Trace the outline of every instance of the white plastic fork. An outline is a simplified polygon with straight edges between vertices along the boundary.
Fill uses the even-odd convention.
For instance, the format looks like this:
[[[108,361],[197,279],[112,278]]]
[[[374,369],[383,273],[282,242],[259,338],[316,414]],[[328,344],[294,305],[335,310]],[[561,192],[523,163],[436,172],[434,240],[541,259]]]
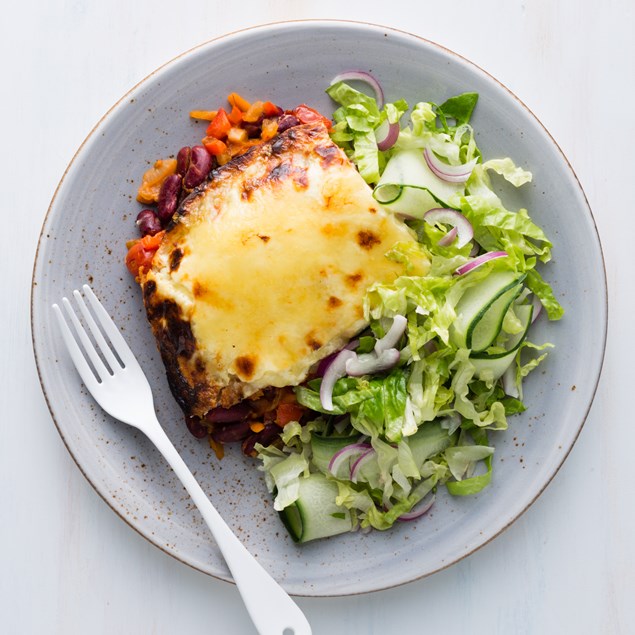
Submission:
[[[113,417],[139,429],[152,441],[170,465],[192,498],[208,526],[227,564],[251,618],[260,635],[311,635],[311,628],[304,614],[289,596],[248,551],[231,530],[214,507],[167,436],[156,417],[151,389],[143,371],[115,324],[88,285],[84,285],[83,290],[93,312],[88,307],[79,291],[75,290],[73,294],[81,314],[99,349],[101,356],[87,334],[69,300],[64,296],[62,303],[77,337],[72,332],[59,305],[52,304],[65,343],[74,364],[84,384],[101,407]]]

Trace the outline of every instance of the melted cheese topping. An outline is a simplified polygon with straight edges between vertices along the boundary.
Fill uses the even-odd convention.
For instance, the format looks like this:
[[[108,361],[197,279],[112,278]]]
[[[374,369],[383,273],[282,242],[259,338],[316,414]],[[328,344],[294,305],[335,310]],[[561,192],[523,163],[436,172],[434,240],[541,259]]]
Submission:
[[[368,186],[338,148],[336,161],[314,152],[296,152],[273,179],[270,161],[258,160],[242,168],[197,199],[180,222],[182,227],[166,240],[155,260],[154,278],[159,295],[177,302],[195,337],[199,359],[203,359],[209,382],[219,387],[237,381],[243,382],[242,397],[265,387],[295,385],[303,380],[312,364],[342,346],[366,325],[362,309],[364,296],[371,283],[391,281],[405,273],[403,266],[384,257],[394,244],[414,241],[408,227],[378,207]],[[420,261],[412,275],[426,274],[428,262]],[[177,267],[169,265],[176,249],[180,251]],[[335,146],[322,137],[321,143]]]

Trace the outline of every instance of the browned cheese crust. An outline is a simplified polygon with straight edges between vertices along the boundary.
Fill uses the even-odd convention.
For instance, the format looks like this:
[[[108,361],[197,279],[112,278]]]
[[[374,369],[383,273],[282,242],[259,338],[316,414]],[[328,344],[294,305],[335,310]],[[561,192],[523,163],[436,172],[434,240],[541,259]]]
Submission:
[[[363,297],[371,283],[391,281],[404,272],[403,266],[384,257],[395,243],[414,240],[406,227],[378,206],[367,186],[343,152],[333,143],[322,123],[293,127],[269,141],[256,146],[213,172],[210,179],[186,198],[169,226],[149,271],[141,275],[144,302],[174,396],[187,415],[201,416],[216,406],[228,407],[271,386],[296,385],[305,379],[310,368],[320,359],[336,350],[368,324],[363,314]],[[428,264],[423,259],[415,273],[426,273]]]

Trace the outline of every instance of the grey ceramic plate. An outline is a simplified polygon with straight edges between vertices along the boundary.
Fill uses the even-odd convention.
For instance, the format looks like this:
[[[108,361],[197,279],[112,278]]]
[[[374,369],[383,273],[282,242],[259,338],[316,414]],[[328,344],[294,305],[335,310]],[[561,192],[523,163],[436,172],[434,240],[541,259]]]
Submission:
[[[377,590],[416,579],[454,563],[495,537],[527,508],[551,480],[572,447],[590,408],[603,360],[607,316],[605,274],[597,232],[583,192],[564,156],[536,118],[502,85],[463,58],[423,39],[382,27],[352,23],[314,21],[271,25],[240,32],[207,43],[170,62],[133,89],[104,117],[80,149],[59,186],[44,224],[35,265],[32,301],[32,329],[37,362],[46,398],[60,434],[84,475],[114,511],[155,545],[197,569],[226,580],[230,578],[221,556],[180,484],[142,435],[104,415],[83,388],[51,323],[50,304],[88,280],[125,333],[153,385],[159,419],[220,512],[259,560],[291,593],[317,596],[340,595]],[[510,156],[534,173],[534,183],[506,196],[511,206],[527,207],[555,242],[554,260],[547,274],[568,313],[559,324],[539,324],[533,340],[554,342],[557,347],[540,372],[531,375],[525,389],[529,411],[512,419],[510,431],[497,435],[493,485],[473,498],[441,497],[430,514],[419,521],[400,524],[389,532],[345,536],[295,547],[276,516],[255,463],[232,450],[220,464],[205,443],[192,439],[170,394],[136,286],[123,266],[126,240],[135,234],[133,221],[140,208],[133,198],[140,178],[149,163],[201,138],[202,126],[189,120],[187,112],[194,107],[215,107],[233,90],[252,98],[266,98],[290,108],[304,101],[328,113],[333,107],[323,91],[334,74],[350,68],[370,69],[383,85],[388,98],[404,97],[411,103],[424,99],[438,102],[463,91],[478,91],[480,99],[474,119],[479,144],[486,157]]]

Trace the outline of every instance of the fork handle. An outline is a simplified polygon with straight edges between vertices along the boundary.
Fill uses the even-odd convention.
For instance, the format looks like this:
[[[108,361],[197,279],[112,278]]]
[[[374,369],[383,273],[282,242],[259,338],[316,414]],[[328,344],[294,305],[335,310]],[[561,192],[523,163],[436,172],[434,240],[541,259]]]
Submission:
[[[225,560],[237,586],[249,614],[260,635],[311,635],[311,628],[304,614],[290,597],[249,552],[235,535],[214,507],[177,451],[156,419],[140,428],[154,444],[172,468],[194,501],[210,530]]]

